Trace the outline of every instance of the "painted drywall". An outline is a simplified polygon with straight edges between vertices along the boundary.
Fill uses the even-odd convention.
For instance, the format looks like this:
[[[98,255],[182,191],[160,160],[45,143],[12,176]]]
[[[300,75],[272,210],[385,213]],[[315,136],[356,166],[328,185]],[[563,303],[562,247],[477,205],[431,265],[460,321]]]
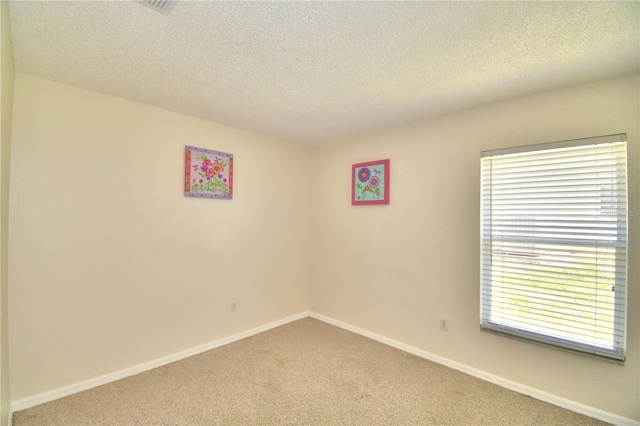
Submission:
[[[479,216],[479,152],[488,149],[622,132],[628,133],[631,210],[639,209],[638,75],[556,91],[459,113],[388,131],[345,140],[312,149],[277,141],[194,118],[17,73],[14,112],[10,214],[10,343],[12,400],[18,400],[112,373],[284,318],[307,309],[508,380],[630,419],[638,419],[639,356],[638,217],[630,216],[629,360],[623,366],[483,333],[478,330]],[[182,196],[182,154],[185,143],[235,153],[235,193],[233,201],[188,199]],[[349,190],[351,163],[391,158],[392,202],[387,206],[351,207]],[[437,329],[441,315],[449,319],[449,332]],[[239,303],[235,314],[229,311],[231,301]]]
[[[479,206],[480,152],[484,150],[626,132],[628,137],[630,206],[635,212],[640,208],[639,157],[639,76],[632,76],[564,89],[444,116],[393,130],[343,140],[317,148],[313,170],[312,233],[310,297],[312,311],[505,379],[630,419],[639,420],[639,379],[640,291],[638,287],[640,261],[640,217],[630,215],[628,354],[626,365],[621,365],[490,334],[479,330]],[[351,206],[350,201],[351,164],[380,159],[391,159],[391,205]],[[449,319],[449,331],[441,331],[438,326],[440,316]]]
[[[1,116],[0,125],[0,163],[0,424],[8,425],[10,421],[9,364],[8,319],[8,252],[9,214],[9,189],[11,144],[14,89],[14,65],[9,16],[8,2],[3,0],[0,4],[0,28],[1,38],[0,79]]]
[[[14,401],[101,376],[201,345],[308,310],[307,290],[310,228],[310,151],[305,147],[281,142],[196,118],[16,73],[12,154],[9,246],[11,393]],[[234,154],[234,194],[232,200],[195,199],[183,197],[184,144]],[[237,302],[237,311],[231,312],[231,302]]]

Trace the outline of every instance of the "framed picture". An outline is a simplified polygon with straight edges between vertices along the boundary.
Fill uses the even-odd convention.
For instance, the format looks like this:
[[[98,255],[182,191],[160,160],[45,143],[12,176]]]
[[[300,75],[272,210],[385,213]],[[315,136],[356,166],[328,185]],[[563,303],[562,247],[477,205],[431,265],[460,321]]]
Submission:
[[[233,189],[233,155],[228,153],[219,152],[191,146],[185,146],[185,176],[184,195],[188,197],[216,198],[221,199],[232,199]]]
[[[353,164],[352,169],[352,205],[390,204],[390,178],[390,159]]]

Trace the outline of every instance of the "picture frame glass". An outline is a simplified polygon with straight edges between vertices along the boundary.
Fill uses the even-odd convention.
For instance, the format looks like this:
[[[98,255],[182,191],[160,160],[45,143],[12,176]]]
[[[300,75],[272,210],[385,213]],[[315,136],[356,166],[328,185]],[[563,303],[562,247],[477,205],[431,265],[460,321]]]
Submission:
[[[188,197],[212,198],[225,199],[232,199],[233,193],[233,154],[216,151],[190,146],[185,146],[185,178],[184,195]]]
[[[389,160],[379,160],[370,162],[354,164],[352,167],[352,204],[356,205],[361,204],[389,204],[389,172],[390,164]]]

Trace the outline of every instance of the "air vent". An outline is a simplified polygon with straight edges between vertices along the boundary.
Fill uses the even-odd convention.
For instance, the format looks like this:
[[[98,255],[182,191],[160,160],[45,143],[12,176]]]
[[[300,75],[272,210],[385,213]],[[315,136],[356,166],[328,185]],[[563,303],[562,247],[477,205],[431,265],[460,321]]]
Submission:
[[[138,2],[143,4],[157,11],[167,15],[172,11],[174,7],[177,2],[176,0],[138,0]]]

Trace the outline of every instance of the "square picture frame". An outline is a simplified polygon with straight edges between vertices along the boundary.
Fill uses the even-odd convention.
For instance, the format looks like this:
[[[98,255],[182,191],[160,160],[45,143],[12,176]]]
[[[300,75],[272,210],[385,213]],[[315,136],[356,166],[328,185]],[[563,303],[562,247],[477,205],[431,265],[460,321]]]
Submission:
[[[352,205],[369,205],[390,204],[390,159],[381,160],[352,164]]]
[[[184,194],[187,197],[226,199],[232,199],[233,193],[233,154],[227,153],[190,146],[185,146],[185,161]]]

